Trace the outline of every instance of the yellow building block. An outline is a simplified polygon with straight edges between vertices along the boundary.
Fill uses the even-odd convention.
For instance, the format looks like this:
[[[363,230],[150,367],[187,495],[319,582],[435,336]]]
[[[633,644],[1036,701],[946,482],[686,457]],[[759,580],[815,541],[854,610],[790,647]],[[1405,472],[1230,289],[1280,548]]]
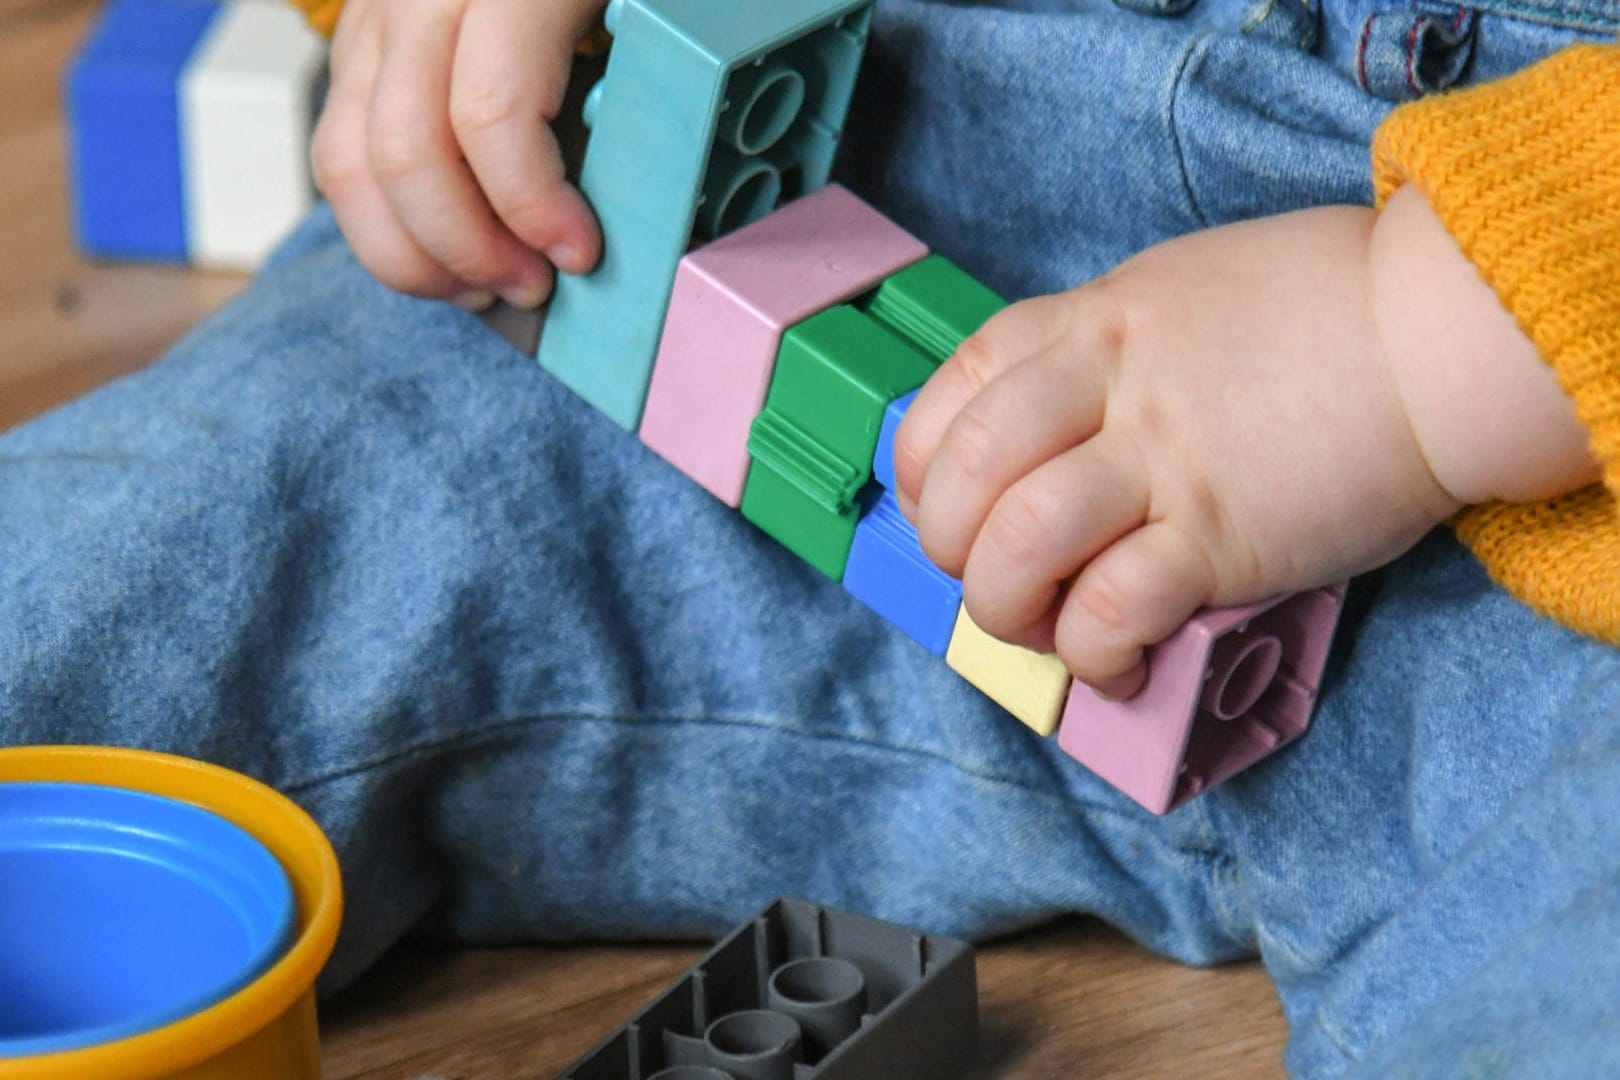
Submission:
[[[946,655],[946,664],[1040,735],[1046,736],[1056,731],[1073,679],[1056,654],[1041,654],[1003,642],[987,634],[972,621],[964,607],[960,609]]]

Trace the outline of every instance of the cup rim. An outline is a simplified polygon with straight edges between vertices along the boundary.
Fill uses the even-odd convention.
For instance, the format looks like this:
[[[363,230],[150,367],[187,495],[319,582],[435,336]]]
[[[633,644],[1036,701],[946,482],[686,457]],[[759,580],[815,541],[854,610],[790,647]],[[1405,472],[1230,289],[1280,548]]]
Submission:
[[[185,978],[168,983],[168,990],[182,992],[143,1009],[100,1018],[63,1029],[0,1038],[0,1056],[19,1057],[56,1053],[123,1039],[175,1022],[229,996],[269,969],[289,943],[298,922],[291,878],[269,849],[235,823],[191,803],[129,788],[55,781],[0,781],[0,856],[66,856],[70,875],[93,865],[99,873],[157,867],[169,882],[179,880],[210,896],[240,921],[246,952],[227,968],[204,961],[206,977],[200,978],[184,964]],[[174,913],[153,909],[153,917],[173,921]],[[132,895],[115,885],[123,905]]]
[[[164,796],[198,806],[232,822],[264,845],[287,871],[297,901],[298,919],[292,942],[279,959],[248,985],[201,1011],[160,1028],[109,1043],[28,1057],[0,1058],[0,1080],[138,1080],[177,1072],[213,1058],[262,1030],[308,994],[335,945],[342,915],[341,875],[335,852],[313,819],[289,799],[264,784],[231,770],[170,754],[111,747],[41,746],[0,748],[0,781],[58,781],[120,787]]]

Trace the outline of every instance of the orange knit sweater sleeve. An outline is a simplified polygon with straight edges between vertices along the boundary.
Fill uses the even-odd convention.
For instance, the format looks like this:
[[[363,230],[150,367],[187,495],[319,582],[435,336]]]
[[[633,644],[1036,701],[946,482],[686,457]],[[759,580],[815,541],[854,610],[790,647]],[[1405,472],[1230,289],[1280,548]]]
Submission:
[[[1453,521],[1457,531],[1498,582],[1527,605],[1584,633],[1620,645],[1620,391],[1620,47],[1607,45],[1574,46],[1511,78],[1398,107],[1381,127],[1374,140],[1373,165],[1379,205],[1404,183],[1414,184],[1554,371],[1591,437],[1592,450],[1602,465],[1603,482],[1556,500],[1532,504],[1490,504],[1467,509]]]

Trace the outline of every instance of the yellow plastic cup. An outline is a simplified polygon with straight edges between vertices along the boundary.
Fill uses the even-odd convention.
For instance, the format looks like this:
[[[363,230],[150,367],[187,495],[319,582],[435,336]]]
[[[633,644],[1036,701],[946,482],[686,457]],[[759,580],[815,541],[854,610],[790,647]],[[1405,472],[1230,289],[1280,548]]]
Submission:
[[[314,984],[336,941],[342,910],[340,867],[327,839],[307,813],[271,788],[238,773],[185,758],[143,751],[95,747],[25,747],[0,750],[0,782],[39,781],[108,785],[169,797],[201,807],[239,826],[265,846],[283,866],[291,880],[298,907],[297,930],[289,950],[261,976],[232,995],[178,1022],[125,1039],[69,1051],[21,1058],[0,1058],[0,1080],[319,1080],[321,1073]]]

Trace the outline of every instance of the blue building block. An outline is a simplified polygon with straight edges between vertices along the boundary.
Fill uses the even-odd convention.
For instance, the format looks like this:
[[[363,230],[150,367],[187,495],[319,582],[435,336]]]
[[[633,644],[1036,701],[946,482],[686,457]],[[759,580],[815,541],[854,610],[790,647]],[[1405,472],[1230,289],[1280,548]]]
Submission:
[[[962,599],[962,584],[938,568],[923,554],[916,530],[901,513],[892,495],[886,492],[858,524],[843,578],[845,588],[936,656],[946,656]]]
[[[178,93],[180,74],[222,6],[213,0],[113,0],[71,67],[66,78],[77,242],[88,255],[184,262],[188,252]]]
[[[639,423],[678,263],[690,246],[715,239],[767,214],[780,203],[826,184],[867,38],[872,0],[613,0],[606,14],[614,39],[605,76],[587,97],[583,116],[592,131],[579,184],[600,219],[606,243],[602,263],[590,276],[559,280],[539,350],[539,363],[620,425],[633,431]]]
[[[932,563],[922,551],[916,530],[900,511],[892,493],[896,488],[894,449],[896,431],[919,390],[914,390],[892,402],[885,411],[873,463],[873,478],[886,490],[858,524],[843,579],[846,589],[938,657],[946,656],[961,603],[962,585]]]
[[[894,449],[897,430],[906,412],[920,391],[920,388],[910,392],[889,405],[885,412],[873,464],[873,478],[890,492],[898,490],[894,464]]]

